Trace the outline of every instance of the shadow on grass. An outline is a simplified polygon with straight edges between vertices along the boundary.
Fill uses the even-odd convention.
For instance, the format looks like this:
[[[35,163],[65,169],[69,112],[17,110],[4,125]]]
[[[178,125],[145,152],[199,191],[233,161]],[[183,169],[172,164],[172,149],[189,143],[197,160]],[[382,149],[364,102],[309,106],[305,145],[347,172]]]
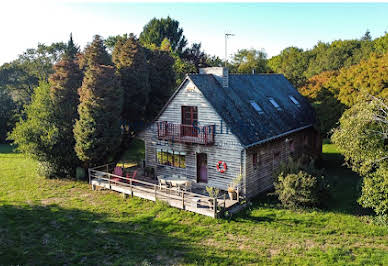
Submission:
[[[208,263],[227,264],[231,263],[231,258],[220,256],[224,252],[215,248],[210,251],[205,249],[202,245],[195,245],[195,241],[200,241],[204,238],[191,231],[191,224],[184,225],[177,222],[158,221],[154,216],[131,217],[131,214],[120,214],[125,218],[115,217],[114,222],[109,215],[75,209],[65,209],[57,205],[39,206],[41,205],[25,206],[2,205],[0,209],[0,264],[27,264],[40,265],[63,264],[124,264],[129,265],[152,264],[180,264],[184,262],[204,264]],[[253,258],[240,259],[243,255],[234,251],[236,256],[245,263],[254,263]],[[186,232],[181,237],[177,236],[180,232]]]

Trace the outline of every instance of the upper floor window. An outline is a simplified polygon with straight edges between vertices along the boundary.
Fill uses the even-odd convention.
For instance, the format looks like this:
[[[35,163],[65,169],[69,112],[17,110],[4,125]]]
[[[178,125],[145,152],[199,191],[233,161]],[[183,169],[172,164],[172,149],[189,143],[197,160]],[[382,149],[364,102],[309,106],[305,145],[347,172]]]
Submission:
[[[268,99],[273,106],[279,111],[283,110],[282,109],[278,103],[276,102],[274,98],[270,98]]]
[[[250,101],[251,106],[260,114],[264,114],[264,112],[260,106],[254,101]]]
[[[300,104],[298,100],[296,99],[295,98],[295,97],[290,95],[289,97],[292,102],[299,107],[300,107]]]

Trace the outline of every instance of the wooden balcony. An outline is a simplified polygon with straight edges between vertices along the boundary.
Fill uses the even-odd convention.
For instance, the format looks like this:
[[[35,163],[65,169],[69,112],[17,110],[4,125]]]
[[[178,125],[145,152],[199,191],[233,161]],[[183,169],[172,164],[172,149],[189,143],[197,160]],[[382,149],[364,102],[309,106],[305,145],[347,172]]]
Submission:
[[[157,122],[157,127],[158,139],[163,140],[176,141],[174,142],[197,144],[210,145],[214,144],[215,132],[215,125],[198,126],[179,124],[170,123],[166,121]]]

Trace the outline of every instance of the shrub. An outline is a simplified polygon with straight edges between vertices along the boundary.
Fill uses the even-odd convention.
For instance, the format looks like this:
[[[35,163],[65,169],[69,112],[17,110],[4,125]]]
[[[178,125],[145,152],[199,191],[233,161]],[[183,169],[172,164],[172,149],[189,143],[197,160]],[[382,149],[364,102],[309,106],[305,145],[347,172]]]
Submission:
[[[275,193],[278,197],[284,207],[292,208],[305,207],[312,207],[318,205],[319,201],[318,190],[319,184],[318,178],[307,173],[303,171],[300,171],[296,174],[280,174],[277,181],[275,183]]]
[[[295,208],[306,207],[322,207],[327,200],[328,194],[328,187],[322,174],[323,171],[314,167],[314,162],[312,161],[308,164],[302,164],[301,161],[293,161],[291,158],[288,163],[284,163],[279,167],[279,171],[276,173],[274,182],[275,190],[274,194],[278,197],[284,207],[295,209]]]

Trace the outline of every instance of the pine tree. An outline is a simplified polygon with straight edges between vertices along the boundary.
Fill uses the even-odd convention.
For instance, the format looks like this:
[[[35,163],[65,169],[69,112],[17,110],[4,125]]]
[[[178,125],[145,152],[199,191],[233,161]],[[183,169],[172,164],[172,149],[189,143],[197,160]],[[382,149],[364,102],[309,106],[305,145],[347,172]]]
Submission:
[[[172,94],[174,90],[176,81],[175,79],[174,62],[175,62],[169,51],[164,50],[153,49],[155,50],[149,50],[148,54],[148,58],[150,73],[150,84],[149,103],[146,110],[146,120],[150,121],[154,118],[164,105]]]
[[[124,92],[124,103],[122,115],[123,118],[127,123],[132,124],[137,121],[142,121],[145,117],[145,112],[148,101],[148,96],[150,88],[149,81],[149,72],[144,49],[139,43],[134,35],[130,35],[128,39],[124,41],[120,41],[117,43],[113,52],[113,61],[115,64],[122,88]]]
[[[91,65],[112,65],[111,58],[109,54],[107,53],[105,45],[103,40],[99,35],[95,35],[94,38],[93,42],[88,45],[85,49],[84,53],[80,56],[80,68],[85,70],[85,69]]]
[[[82,73],[76,61],[76,55],[79,50],[74,44],[70,34],[70,39],[63,57],[58,63],[54,65],[54,74],[51,75],[49,80],[50,84],[50,95],[53,106],[53,120],[52,122],[59,130],[57,143],[55,145],[56,154],[58,157],[58,169],[63,169],[60,171],[64,174],[69,174],[74,176],[75,169],[79,164],[74,148],[75,142],[72,130],[75,122],[78,117],[77,109],[79,102],[78,89],[81,85],[82,81]]]
[[[93,42],[86,49],[83,57],[88,62],[81,88],[79,89],[80,103],[78,108],[79,118],[76,123],[74,129],[74,134],[76,142],[75,149],[78,157],[83,163],[84,167],[89,167],[112,161],[119,148],[121,132],[120,125],[120,116],[122,109],[122,90],[116,77],[114,67],[110,65],[104,65],[101,63],[111,63],[101,59],[106,57],[107,53],[100,38],[96,37]]]

